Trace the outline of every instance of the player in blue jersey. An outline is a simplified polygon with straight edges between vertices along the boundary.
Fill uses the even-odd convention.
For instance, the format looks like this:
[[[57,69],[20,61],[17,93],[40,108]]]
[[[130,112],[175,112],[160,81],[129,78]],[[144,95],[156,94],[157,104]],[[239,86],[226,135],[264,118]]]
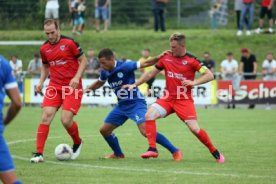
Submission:
[[[18,181],[14,170],[15,170],[12,158],[11,157],[8,147],[4,138],[3,135],[4,130],[6,125],[8,125],[11,121],[17,114],[19,111],[21,107],[21,100],[19,91],[17,85],[17,83],[12,73],[12,70],[8,62],[4,57],[0,55],[0,178],[3,183],[8,184],[20,184],[22,183]],[[7,113],[5,117],[3,117],[3,113],[2,112],[4,104],[4,102],[5,92],[6,92],[11,101],[11,103],[7,111]]]
[[[108,115],[105,120],[104,123],[100,129],[100,132],[106,141],[113,151],[111,155],[106,156],[103,158],[124,158],[124,155],[120,147],[118,139],[113,132],[116,128],[124,124],[127,119],[130,119],[136,122],[138,128],[143,136],[146,136],[145,129],[145,116],[147,109],[146,101],[141,93],[138,88],[134,88],[133,90],[129,91],[126,89],[122,89],[121,87],[126,84],[131,84],[135,83],[135,76],[134,71],[140,68],[144,68],[155,64],[162,55],[152,58],[142,63],[138,62],[127,62],[119,61],[115,60],[114,54],[112,50],[108,48],[104,48],[99,52],[98,56],[102,70],[99,79],[85,89],[85,92],[90,92],[91,90],[95,90],[101,87],[107,81],[117,97],[118,103]],[[182,159],[182,154],[180,150],[170,143],[166,137],[159,133],[157,133],[156,142],[158,143],[170,151],[173,155],[173,159],[178,161]]]

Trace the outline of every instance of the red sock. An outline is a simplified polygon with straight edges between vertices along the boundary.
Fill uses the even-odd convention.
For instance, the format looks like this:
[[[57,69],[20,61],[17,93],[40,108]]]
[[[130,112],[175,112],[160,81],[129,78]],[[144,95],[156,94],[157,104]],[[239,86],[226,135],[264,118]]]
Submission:
[[[36,142],[37,153],[39,153],[43,154],[45,143],[47,139],[49,131],[49,125],[43,124],[41,122],[38,128]]]
[[[70,135],[75,145],[76,144],[81,144],[81,138],[79,137],[78,126],[76,122],[73,122],[72,126],[71,127],[67,129],[68,134]]]
[[[207,133],[202,129],[200,129],[200,130],[197,135],[196,135],[199,140],[208,148],[211,153],[213,153],[216,149],[212,143]]]
[[[156,148],[156,127],[155,120],[146,120],[145,123],[146,135],[148,140],[149,146],[149,147],[154,148]]]

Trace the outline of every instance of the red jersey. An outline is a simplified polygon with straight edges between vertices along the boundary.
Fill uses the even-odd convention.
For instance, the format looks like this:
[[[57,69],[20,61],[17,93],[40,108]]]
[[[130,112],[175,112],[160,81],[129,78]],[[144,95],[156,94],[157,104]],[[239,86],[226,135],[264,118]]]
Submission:
[[[271,4],[271,0],[262,0],[262,5],[263,7],[267,7]]]
[[[40,48],[40,52],[43,64],[48,64],[49,66],[50,78],[50,85],[59,86],[59,87],[64,86],[68,86],[71,80],[75,75],[77,72],[79,66],[79,62],[78,59],[83,53],[83,52],[78,43],[76,43],[73,39],[63,36],[62,35],[60,39],[57,44],[52,44],[48,41],[45,42]],[[81,83],[81,78],[80,80],[80,85]]]
[[[166,83],[165,93],[164,96],[168,95],[168,98],[179,99],[192,99],[192,97],[191,93],[192,87],[188,86],[185,90],[181,83],[184,80],[194,80],[196,71],[199,71],[201,67],[203,64],[194,56],[190,54],[186,53],[183,57],[176,57],[171,54],[166,54],[162,57],[161,57],[156,65],[156,68],[160,70],[164,69],[165,73]],[[185,91],[185,95],[183,95],[184,90]]]

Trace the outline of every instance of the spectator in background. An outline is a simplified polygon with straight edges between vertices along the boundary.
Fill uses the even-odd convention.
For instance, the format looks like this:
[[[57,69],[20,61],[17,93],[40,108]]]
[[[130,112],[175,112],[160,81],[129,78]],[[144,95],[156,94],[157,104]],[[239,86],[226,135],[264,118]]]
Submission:
[[[22,94],[23,91],[23,83],[22,68],[23,67],[22,60],[18,59],[19,58],[15,55],[13,55],[11,56],[10,65],[11,67],[14,75],[18,84],[19,89]]]
[[[239,22],[239,28],[237,34],[237,36],[241,36],[243,33],[243,25],[245,18],[247,15],[248,13],[248,22],[246,24],[247,29],[246,34],[247,36],[251,35],[251,31],[254,15],[254,0],[243,0],[241,12],[241,16]]]
[[[164,16],[165,7],[168,2],[168,0],[152,0],[152,9],[154,17],[154,30],[157,32],[160,28],[162,32],[164,32],[166,31],[165,24],[165,14]]]
[[[276,60],[274,60],[273,55],[271,52],[269,52],[266,57],[267,58],[263,61],[262,68],[263,80],[276,80]]]
[[[210,54],[210,53],[206,51],[205,53],[204,51],[203,58],[203,63],[213,74],[215,71],[215,64],[214,60],[211,59]]]
[[[211,20],[211,28],[214,30],[216,30],[218,26],[219,11],[221,4],[221,0],[215,0],[211,2],[211,8],[209,12]]]
[[[266,57],[266,60],[263,61],[262,68],[263,80],[276,80],[276,62],[273,58],[273,54],[270,52],[269,52]],[[268,100],[266,107],[266,110],[271,110],[270,104]]]
[[[273,33],[273,23],[274,25],[273,21],[272,10],[274,0],[262,0],[260,13],[259,22],[259,28],[257,28],[256,33],[259,34],[263,32],[264,23],[264,19],[265,15],[267,15],[269,22],[269,27],[268,31],[269,33]]]
[[[73,26],[74,16],[74,12],[75,2],[76,4],[77,0],[68,0],[68,4],[70,16],[70,25]]]
[[[109,19],[108,12],[108,8],[110,1],[111,0],[95,0],[95,12],[96,26],[95,24],[96,28],[96,31],[99,32],[100,30],[100,20],[103,20],[104,22],[104,31],[107,31],[108,29],[109,22],[108,19]]]
[[[153,77],[146,82],[145,90],[141,90],[143,94],[143,95],[148,96],[152,95],[151,94],[151,90],[150,90],[155,79],[155,77]],[[151,59],[150,54],[150,50],[149,48],[145,48],[141,53],[142,57],[137,61],[143,64],[146,60]],[[140,68],[141,75],[142,74],[143,74],[153,69],[155,67],[153,66],[149,66],[145,68]]]
[[[77,0],[77,3],[76,1],[75,6],[73,10],[74,14],[74,24],[73,29],[72,31],[73,35],[81,35],[82,29],[84,22],[84,18],[82,16],[82,12],[86,11],[85,10],[85,7],[82,0]]]
[[[94,50],[91,48],[89,48],[87,54],[87,61],[88,61],[86,70],[85,71],[86,77],[89,78],[98,78],[100,73],[100,64],[98,58],[94,56]]]
[[[40,78],[41,69],[42,63],[42,61],[39,55],[38,54],[34,54],[34,58],[31,60],[30,61],[28,67],[28,73],[32,75],[32,77],[39,78]]]
[[[245,80],[254,80],[256,79],[257,69],[257,64],[255,55],[251,54],[248,48],[242,48],[241,51],[242,54],[240,66],[240,73],[242,73]],[[255,106],[255,104],[250,104],[249,107],[249,109],[253,109]]]
[[[235,0],[234,8],[236,12],[236,19],[237,29],[239,29],[240,20],[242,7],[243,5],[243,0]],[[248,20],[247,17],[244,17],[244,21],[247,25],[248,24]]]
[[[58,0],[47,0],[45,11],[45,19],[55,19],[59,24],[59,4]]]
[[[224,80],[228,80],[232,81],[232,86],[234,91],[235,91],[239,90],[240,84],[240,77],[238,73],[238,62],[233,58],[233,54],[232,52],[228,52],[227,54],[227,58],[221,62],[221,69],[222,75]],[[235,104],[234,93],[232,93],[232,108],[235,108]],[[230,108],[230,101],[227,106],[227,108]]]

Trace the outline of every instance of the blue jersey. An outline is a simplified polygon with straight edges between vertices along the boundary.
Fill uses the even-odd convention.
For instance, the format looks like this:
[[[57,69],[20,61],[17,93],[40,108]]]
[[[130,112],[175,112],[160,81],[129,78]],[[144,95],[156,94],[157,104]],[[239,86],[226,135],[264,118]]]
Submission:
[[[5,91],[5,90],[10,89],[16,87],[17,87],[17,83],[13,75],[11,67],[9,63],[4,57],[0,55],[0,129],[2,128],[3,124],[3,114],[2,112],[4,103]]]
[[[100,74],[99,80],[103,81],[107,80],[110,86],[116,95],[118,99],[119,104],[121,104],[125,102],[129,102],[136,101],[140,99],[145,100],[144,97],[137,87],[132,90],[128,91],[128,89],[122,89],[121,87],[126,84],[134,84],[135,82],[135,75],[134,71],[138,68],[140,67],[140,62],[136,62],[130,61],[126,62],[120,61],[115,61],[115,66],[113,70],[112,71],[102,70]]]

